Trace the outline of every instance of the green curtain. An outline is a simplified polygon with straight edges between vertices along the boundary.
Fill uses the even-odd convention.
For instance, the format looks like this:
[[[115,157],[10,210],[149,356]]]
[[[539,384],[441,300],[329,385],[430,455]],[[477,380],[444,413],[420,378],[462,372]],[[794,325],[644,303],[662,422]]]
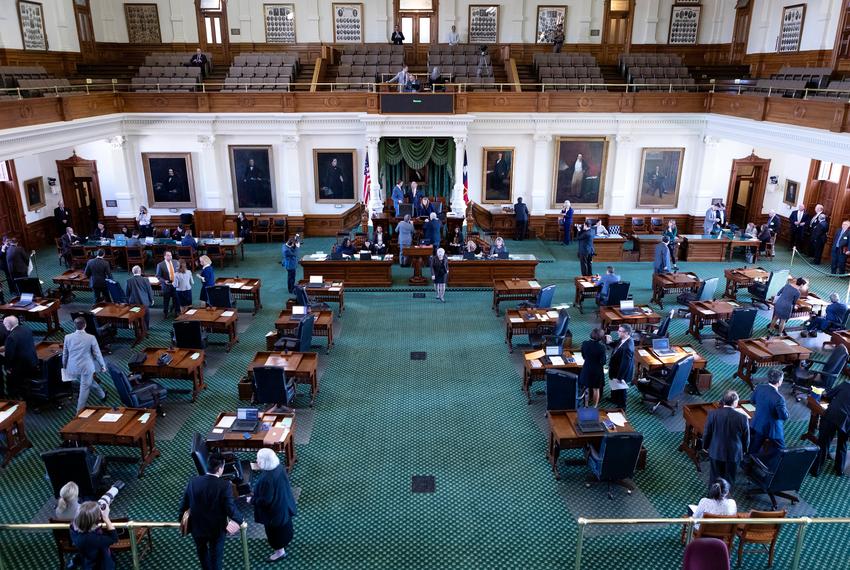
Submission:
[[[429,172],[429,194],[450,199],[454,182],[455,145],[451,139],[430,137],[421,139],[403,138],[382,138],[379,143],[379,161],[380,165],[379,176],[385,189],[391,188],[399,178],[403,179],[406,168],[420,169],[427,165]]]

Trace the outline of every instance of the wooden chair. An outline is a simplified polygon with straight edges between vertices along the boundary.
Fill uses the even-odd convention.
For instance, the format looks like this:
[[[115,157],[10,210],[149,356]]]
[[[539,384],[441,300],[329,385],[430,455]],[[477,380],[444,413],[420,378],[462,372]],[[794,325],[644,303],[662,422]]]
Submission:
[[[176,251],[176,257],[180,260],[185,261],[189,270],[192,271],[196,268],[198,264],[196,251],[190,246],[177,246]]]
[[[201,231],[199,235],[201,239],[214,239],[215,237],[215,232],[213,231]]]
[[[221,238],[224,239],[234,239],[235,237],[235,232],[233,231],[222,231],[221,234]]]
[[[87,252],[85,247],[81,246],[71,246],[71,267],[76,268],[83,269],[89,260],[89,256]]]
[[[287,224],[285,218],[274,218],[273,222],[270,229],[270,241],[278,241],[276,240],[284,241],[286,240],[287,230]]]
[[[220,245],[207,245],[205,248],[205,254],[209,257],[214,265],[217,259],[220,265],[220,267],[224,267],[224,260],[225,256],[222,249]]]
[[[76,554],[78,551],[77,547],[72,544],[70,536],[70,523],[66,521],[50,518],[49,523],[67,523],[69,527],[64,529],[55,529],[52,531],[59,558],[59,570],[65,570],[65,554]],[[138,527],[133,530],[136,536],[136,542],[139,548],[139,557],[142,558],[153,549],[152,536],[148,527]],[[117,542],[110,547],[111,552],[129,552],[131,549],[129,535],[129,529],[117,529],[119,538]],[[123,518],[112,518],[113,523],[124,523],[130,520],[125,517]]]
[[[645,222],[645,218],[641,217],[631,217],[631,229],[633,233],[644,233],[646,230]]]
[[[126,258],[128,269],[129,270],[135,265],[139,265],[143,270],[147,261],[147,257],[144,248],[140,246],[136,247],[126,247]]]
[[[693,538],[716,538],[724,542],[731,552],[733,542],[736,535],[737,525],[730,523],[728,524],[704,524],[699,527],[694,529]],[[708,519],[738,518],[738,515],[714,515],[706,513],[703,518]],[[684,545],[685,540],[686,526],[683,525],[681,540]]]
[[[657,217],[650,217],[650,228],[652,233],[663,233],[664,229],[663,218]]]
[[[779,524],[766,524],[762,525],[750,524],[738,526],[736,532],[738,539],[738,545],[736,566],[740,567],[745,544],[749,543],[757,545],[768,552],[768,568],[772,567],[774,558],[776,544],[781,527]],[[751,511],[748,516],[751,518],[786,518],[787,510],[780,510],[778,511]]]
[[[270,242],[270,220],[267,218],[262,218],[257,220],[253,226],[251,231],[252,237],[253,242],[256,244],[258,237],[263,237],[266,242]]]

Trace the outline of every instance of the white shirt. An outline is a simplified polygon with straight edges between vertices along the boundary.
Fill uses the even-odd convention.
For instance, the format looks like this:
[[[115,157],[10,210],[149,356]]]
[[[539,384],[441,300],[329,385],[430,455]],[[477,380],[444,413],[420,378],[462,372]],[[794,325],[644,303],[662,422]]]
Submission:
[[[574,172],[578,173],[579,172],[583,172],[583,161],[581,160],[576,160],[574,167]]]
[[[696,511],[693,516],[695,518],[702,518],[704,514],[731,516],[737,514],[737,506],[735,500],[729,498],[718,501],[710,498],[701,498],[698,504]],[[698,523],[693,526],[699,528]]]
[[[448,43],[451,45],[456,45],[460,42],[460,37],[458,33],[456,32],[452,32],[450,31],[448,35]]]
[[[138,220],[139,225],[150,225],[150,215],[146,213],[140,213],[137,217],[137,222]]]

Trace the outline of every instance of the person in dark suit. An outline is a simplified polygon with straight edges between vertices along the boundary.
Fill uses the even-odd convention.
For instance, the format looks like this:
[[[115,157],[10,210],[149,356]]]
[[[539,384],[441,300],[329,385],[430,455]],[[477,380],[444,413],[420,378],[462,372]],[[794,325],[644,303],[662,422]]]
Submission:
[[[829,229],[828,218],[823,212],[823,207],[819,204],[816,208],[816,214],[809,223],[809,237],[811,248],[811,254],[813,259],[812,263],[820,266],[823,249],[826,242],[827,236]]]
[[[60,239],[60,245],[61,253],[67,265],[70,267],[71,263],[71,246],[80,244],[80,238],[74,232],[71,226],[66,227],[62,236]]]
[[[189,531],[194,540],[202,570],[222,570],[223,554],[225,533],[234,534],[238,531],[243,519],[233,500],[233,490],[232,483],[220,478],[224,470],[224,460],[220,454],[212,454],[207,459],[207,474],[191,478],[186,488],[177,519],[182,519],[185,512],[189,511]]]
[[[182,238],[181,242],[181,246],[185,246],[192,247],[192,249],[196,251],[198,247],[198,243],[196,239],[192,235],[191,230],[187,228]]]
[[[200,300],[208,304],[208,289],[215,285],[215,275],[211,260],[206,254],[199,257],[199,262],[201,266],[201,271],[197,274],[201,282],[201,292],[199,296]]]
[[[436,213],[436,210],[434,206],[427,197],[423,197],[419,203],[415,213],[417,217],[424,217],[429,218],[432,213]]]
[[[440,248],[441,232],[442,225],[436,214],[431,212],[429,221],[424,224],[424,238],[433,246],[434,254]]]
[[[412,204],[413,208],[414,215],[418,215],[417,213],[419,205],[423,197],[422,192],[418,190],[418,183],[414,181],[410,183],[410,186],[408,190],[405,194],[405,198],[408,203]]]
[[[107,239],[110,237],[107,233],[106,227],[103,222],[98,222],[96,228],[92,234],[91,238],[95,240]]]
[[[559,218],[559,222],[563,229],[563,241],[564,245],[570,245],[572,233],[574,211],[569,200],[565,200],[561,213],[561,217]]]
[[[18,318],[14,316],[8,316],[3,319],[3,327],[6,333],[4,344],[4,366],[7,380],[6,395],[21,394],[22,384],[32,376],[38,365],[38,361],[32,331],[26,326],[20,324]]]
[[[839,476],[843,476],[846,457],[846,446],[850,429],[850,382],[844,382],[826,392],[822,398],[830,404],[821,418],[818,435],[818,445],[820,450],[816,460],[812,466],[810,472],[812,476],[818,476],[823,469],[833,439],[837,434],[837,443],[834,461],[834,473]]]
[[[199,47],[198,47],[196,51],[191,58],[189,64],[192,67],[199,67],[202,76],[206,75],[206,67],[209,60]]]
[[[342,255],[353,256],[355,250],[350,238],[345,237],[340,244],[336,246],[336,253]]]
[[[607,266],[606,271],[598,280],[594,277],[594,282],[601,285],[601,289],[597,296],[597,300],[600,305],[604,305],[607,304],[610,286],[621,281],[621,277],[615,273],[615,270],[613,266]]]
[[[150,329],[150,308],[154,303],[152,287],[148,278],[141,275],[142,271],[140,266],[137,265],[132,267],[132,276],[127,280],[126,287],[126,295],[128,303],[138,305],[144,305],[146,308],[144,317],[146,329]]]
[[[64,201],[60,200],[57,206],[54,210],[54,218],[58,232],[56,233],[64,233],[65,229],[66,228],[71,225],[71,218],[70,213],[64,205]]]
[[[17,285],[15,280],[19,278],[24,278],[28,276],[29,263],[29,259],[23,247],[19,245],[18,239],[13,237],[11,240],[6,252],[7,263],[9,271],[11,277],[10,288],[14,295],[18,295],[18,290]]]
[[[449,246],[449,250],[454,254],[458,255],[463,253],[465,243],[464,238],[462,226],[455,226],[453,233],[451,235]]]
[[[670,272],[671,266],[671,257],[669,245],[670,239],[668,236],[664,235],[660,243],[655,246],[654,255],[653,272],[656,274],[665,274]]]
[[[402,45],[405,38],[403,34],[400,30],[398,25],[395,25],[392,33],[390,38],[393,45]]]
[[[586,401],[588,406],[593,399],[592,407],[598,407],[601,393],[604,383],[604,366],[607,360],[607,353],[604,341],[605,334],[603,329],[596,328],[591,331],[590,339],[583,342],[581,346],[581,354],[584,360],[577,382],[587,390]]]
[[[816,337],[819,331],[826,332],[831,326],[836,327],[842,327],[848,308],[846,304],[842,303],[838,294],[833,292],[829,297],[830,303],[827,307],[824,316],[817,316],[805,323],[806,331],[802,332],[802,336]]]
[[[592,258],[595,252],[593,245],[593,233],[589,222],[585,221],[576,238],[581,269],[581,275],[592,275]]]
[[[527,234],[529,215],[527,205],[523,203],[522,197],[518,197],[517,201],[514,205],[515,225],[515,239],[520,241],[524,240]]]
[[[258,451],[256,463],[260,471],[252,496],[248,496],[248,501],[253,504],[256,522],[264,525],[268,542],[275,551],[267,558],[270,563],[286,557],[285,547],[291,542],[294,533],[292,518],[297,515],[297,509],[291,486],[286,469],[281,463],[276,453],[267,447]]]
[[[109,516],[109,503],[102,506],[97,501],[86,501],[79,506],[79,510],[70,527],[70,536],[71,542],[79,552],[77,556],[80,567],[87,569],[108,570],[114,570],[116,566],[110,546],[118,542],[118,535]],[[102,521],[104,528],[98,527]]]
[[[13,286],[12,280],[8,265],[6,254],[7,250],[10,245],[8,237],[4,235],[0,241],[0,269],[5,277],[11,293],[14,295],[16,290]],[[69,257],[65,258],[68,265],[70,260],[70,250],[69,253]],[[5,300],[2,295],[2,291],[0,289],[0,299]],[[62,256],[65,257],[64,247],[62,249]],[[61,247],[61,238],[60,240],[60,249]]]
[[[609,381],[611,385],[611,400],[619,407],[625,410],[627,389],[621,385],[631,383],[634,373],[634,342],[632,338],[632,327],[626,323],[618,327],[618,339],[612,341],[609,337],[605,337],[612,351],[609,362]]]
[[[844,273],[845,271],[850,245],[850,221],[845,220],[842,223],[841,229],[837,231],[831,247],[831,273],[834,274]]]
[[[799,204],[796,210],[790,214],[789,219],[791,226],[791,247],[799,246],[803,243],[805,230],[811,218],[807,212],[804,204]]]
[[[106,300],[108,302],[110,298],[107,287],[106,280],[112,278],[111,268],[109,262],[104,259],[104,250],[98,248],[95,258],[89,260],[86,265],[84,271],[85,275],[90,278],[90,285],[94,293],[96,303]]]
[[[784,432],[784,423],[789,417],[785,400],[779,391],[783,381],[783,372],[778,369],[770,369],[768,373],[768,382],[757,385],[751,398],[751,402],[756,408],[751,424],[749,454],[758,455],[761,451],[764,443],[769,442],[770,446],[768,452],[765,456],[768,466],[770,460],[776,456],[780,450],[785,447]]]
[[[769,230],[772,235],[778,235],[780,231],[781,225],[781,217],[777,214],[775,210],[770,210],[768,215],[767,226]]]
[[[733,486],[739,465],[749,445],[750,434],[748,417],[737,409],[739,398],[735,391],[730,390],[725,393],[721,400],[721,407],[710,412],[707,418],[703,435],[703,448],[708,451],[710,462],[710,475],[709,480],[713,481],[720,477],[726,480]]]
[[[169,303],[173,302],[175,314],[179,314],[179,302],[176,295],[176,290],[174,284],[175,275],[177,271],[177,265],[172,259],[172,254],[169,250],[164,253],[164,260],[157,264],[155,276],[160,282],[163,299],[163,317],[167,319],[169,311]]]
[[[237,235],[241,238],[246,239],[250,236],[251,228],[251,223],[246,217],[243,212],[238,212],[236,221],[237,227]]]

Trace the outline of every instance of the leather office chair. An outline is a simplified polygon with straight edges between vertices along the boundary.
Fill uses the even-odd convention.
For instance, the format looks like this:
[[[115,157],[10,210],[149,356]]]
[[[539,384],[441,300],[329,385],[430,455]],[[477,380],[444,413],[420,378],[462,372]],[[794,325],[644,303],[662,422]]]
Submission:
[[[631,217],[631,229],[633,233],[646,233],[645,222],[645,218],[641,217]]]
[[[712,324],[712,329],[716,335],[715,345],[723,344],[730,345],[735,348],[738,340],[743,339],[751,338],[752,332],[757,310],[753,308],[740,308],[734,310],[729,320],[723,321],[717,321]]]
[[[207,304],[216,308],[233,308],[234,304],[232,298],[230,286],[225,285],[215,285],[207,288]]]
[[[239,496],[247,495],[251,492],[250,483],[251,475],[250,460],[240,460],[232,453],[226,452],[221,454],[225,462],[222,477],[235,485]],[[193,435],[191,446],[191,455],[197,471],[201,476],[207,473],[207,460],[210,454],[204,435],[196,432]]]
[[[775,271],[770,273],[768,279],[763,283],[756,283],[748,287],[748,291],[751,296],[753,304],[764,309],[768,308],[768,300],[772,299],[788,281],[789,270],[785,270]]]
[[[755,487],[747,491],[747,495],[767,494],[771,501],[772,508],[777,510],[777,496],[790,500],[792,505],[797,503],[801,499],[790,492],[798,493],[801,486],[818,455],[819,450],[818,446],[811,445],[785,448],[778,451],[776,457],[771,460],[772,465],[768,466],[758,458],[754,456],[752,462],[746,465],[746,474]]]
[[[532,333],[528,335],[530,344],[535,347],[546,346],[564,346],[567,337],[572,337],[569,327],[570,321],[570,315],[565,312],[562,316],[559,312],[558,320],[555,325],[550,334],[544,334]]]
[[[620,485],[627,489],[629,495],[635,487],[625,480],[633,478],[642,445],[643,435],[639,433],[610,433],[603,436],[598,446],[594,445],[589,446],[586,451],[587,463],[594,480],[608,483],[608,498],[612,500],[612,484]],[[590,480],[586,484],[587,488],[592,484]]]
[[[256,243],[258,238],[261,237],[266,241],[270,241],[270,222],[268,218],[259,218],[256,222],[252,227],[251,232],[253,242]]]
[[[111,354],[111,344],[114,340],[117,334],[115,326],[112,324],[99,325],[95,315],[89,311],[80,311],[71,313],[71,319],[74,320],[79,317],[85,318],[86,324],[85,331],[95,337],[100,348],[108,354]]]
[[[813,325],[812,321],[807,321],[804,325],[806,330],[802,334],[803,337],[809,336],[817,338],[819,330],[829,334],[833,332],[847,330],[848,320],[850,317],[850,309],[847,309],[838,322],[828,321],[824,319],[820,325],[816,328]],[[825,347],[833,343],[826,341],[823,346]]]
[[[663,233],[664,229],[663,219],[659,217],[650,217],[650,228],[652,233]]]
[[[678,361],[665,371],[657,375],[648,375],[645,382],[639,381],[635,383],[643,397],[643,401],[655,404],[650,411],[655,412],[660,405],[668,409],[673,416],[678,408],[678,402],[671,402],[683,393],[694,364],[694,356],[688,356]]]
[[[124,304],[128,303],[128,301],[124,290],[119,283],[111,279],[107,279],[106,281],[108,293],[112,302],[117,303]]]
[[[719,278],[710,278],[701,283],[697,291],[686,291],[677,296],[677,303],[687,306],[690,302],[701,301],[709,301],[713,300],[719,281]],[[686,308],[681,310],[686,313]]]
[[[179,348],[194,349],[205,349],[207,345],[207,334],[203,332],[200,322],[173,322],[173,336],[172,341],[174,345]]]
[[[675,313],[675,308],[668,313],[657,326],[652,326],[648,329],[638,333],[638,345],[643,346],[651,346],[653,340],[669,337],[669,327],[672,321],[673,316]]]
[[[723,541],[716,538],[700,538],[694,540],[686,547],[684,557],[683,566],[683,570],[730,570],[730,563],[729,550],[727,546]]]
[[[312,339],[315,321],[315,315],[311,315],[306,316],[301,320],[292,336],[280,336],[274,346],[275,350],[282,351],[288,351],[307,352],[311,351]]]
[[[613,306],[618,307],[621,301],[630,299],[629,291],[630,287],[630,282],[624,281],[620,281],[620,282],[609,285],[607,299],[604,303],[600,303],[601,306]]]
[[[317,302],[309,297],[306,286],[296,285],[294,290],[295,298],[295,303],[296,305],[308,307],[311,312],[329,311],[330,307],[327,303],[321,302]]]
[[[220,245],[211,244],[207,244],[204,249],[205,253],[210,259],[213,264],[218,260],[220,268],[224,266],[225,255]]]
[[[71,267],[78,269],[83,269],[87,263],[90,257],[87,252],[85,247],[81,246],[71,246],[70,251]]]
[[[254,398],[256,404],[275,404],[276,411],[281,411],[281,407],[288,409],[296,393],[296,387],[293,378],[287,376],[283,367],[263,366],[253,368]]]
[[[63,401],[73,396],[72,383],[63,382],[61,377],[62,361],[62,356],[61,352],[42,362],[36,375],[25,384],[26,398],[28,402],[34,400],[49,403],[57,403],[57,409],[62,409]],[[36,408],[35,412],[40,412],[42,408]]]
[[[15,278],[15,285],[17,286],[19,293],[32,293],[35,297],[40,298],[45,296],[39,279],[32,277]]]
[[[534,303],[526,301],[519,304],[519,308],[525,308],[546,309],[551,308],[556,290],[556,285],[552,284],[542,288],[538,295],[537,299]]]
[[[578,390],[578,375],[568,371],[552,369],[546,371],[545,375],[546,385],[546,410],[577,410],[579,397]]]
[[[792,372],[792,395],[799,401],[803,398],[798,394],[811,392],[813,385],[829,390],[842,373],[848,361],[848,349],[842,345],[836,345],[826,362],[811,359],[801,362]],[[820,370],[813,370],[814,365],[820,365]]]
[[[45,465],[47,475],[53,490],[54,497],[58,499],[60,490],[68,481],[74,481],[79,486],[79,497],[81,502],[85,500],[96,500],[101,494],[103,490],[102,479],[105,473],[106,462],[103,456],[97,455],[84,446],[74,448],[60,448],[41,453],[41,457]]]
[[[138,408],[155,409],[161,416],[165,415],[161,407],[161,401],[167,397],[168,390],[154,381],[143,381],[140,374],[130,377],[111,362],[107,362],[107,369],[123,405],[132,408]]]
[[[773,566],[776,542],[782,525],[778,524],[749,524],[742,525],[735,531],[738,537],[737,560],[736,566],[740,567],[745,544],[753,544],[760,545],[768,554],[768,568]],[[787,513],[785,510],[773,511],[758,511],[752,510],[749,514],[750,519],[765,518],[785,518]]]

